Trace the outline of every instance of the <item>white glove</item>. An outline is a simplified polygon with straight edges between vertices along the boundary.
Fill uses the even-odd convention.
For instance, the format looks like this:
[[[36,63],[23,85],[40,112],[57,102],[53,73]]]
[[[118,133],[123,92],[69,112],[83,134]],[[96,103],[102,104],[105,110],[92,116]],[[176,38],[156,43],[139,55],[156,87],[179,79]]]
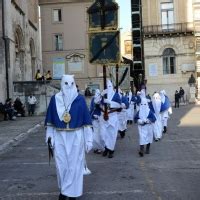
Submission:
[[[140,119],[139,118],[137,122],[139,125],[143,125],[144,123],[144,121]]]
[[[107,99],[104,99],[104,103],[111,104],[111,101]]]
[[[88,142],[90,141],[86,142],[86,149],[85,149],[88,154],[90,151],[93,147],[93,146],[92,142]]]
[[[94,103],[96,104],[100,104],[102,97],[100,96],[94,98]]]
[[[105,96],[103,95],[107,94],[107,89],[102,91],[101,96]]]
[[[171,116],[172,112],[172,108],[171,106],[168,110],[168,112]]]
[[[150,124],[151,122],[148,118],[145,123]]]
[[[48,143],[48,139],[50,136],[51,140],[51,144],[53,148],[55,144],[54,132],[53,127],[49,127],[48,125],[46,132],[46,137],[45,142]]]
[[[92,116],[96,119],[99,119],[99,116],[98,115],[94,115]]]
[[[121,108],[126,109],[126,106],[123,102],[121,105]]]

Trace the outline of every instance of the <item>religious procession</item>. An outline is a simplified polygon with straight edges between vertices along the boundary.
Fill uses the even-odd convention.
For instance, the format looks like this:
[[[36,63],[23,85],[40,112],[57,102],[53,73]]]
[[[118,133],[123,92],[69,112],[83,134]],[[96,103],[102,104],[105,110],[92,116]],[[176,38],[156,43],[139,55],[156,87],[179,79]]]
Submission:
[[[113,84],[108,78],[106,82],[107,89],[101,91],[97,89],[94,96],[91,101],[89,109],[84,98],[78,91],[75,82],[74,75],[62,75],[61,88],[60,92],[53,96],[50,101],[48,108],[45,122],[46,130],[46,141],[52,156],[55,155],[56,169],[59,190],[60,190],[59,200],[74,199],[83,195],[83,175],[92,173],[87,166],[86,161],[86,154],[92,150],[95,154],[99,154],[110,159],[117,155],[117,150],[115,149],[118,133],[122,139],[126,136],[127,128],[131,129],[134,124],[137,124],[139,137],[139,148],[138,153],[141,158],[146,154],[150,154],[150,147],[154,141],[157,142],[162,139],[162,135],[167,132],[167,124],[169,117],[172,113],[170,101],[165,91],[155,92],[151,98],[146,97],[145,89],[139,90],[135,96],[130,90],[127,94],[119,89],[114,89]],[[126,124],[130,124],[129,128]]]

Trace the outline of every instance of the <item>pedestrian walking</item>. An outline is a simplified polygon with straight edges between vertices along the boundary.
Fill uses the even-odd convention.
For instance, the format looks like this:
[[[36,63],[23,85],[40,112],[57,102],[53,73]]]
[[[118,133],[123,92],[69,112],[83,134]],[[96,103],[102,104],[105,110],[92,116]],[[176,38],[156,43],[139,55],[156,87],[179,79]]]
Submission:
[[[154,122],[152,125],[154,138],[156,142],[162,138],[162,120],[160,110],[161,112],[161,98],[159,94],[159,93],[155,92],[157,93],[154,93],[152,100],[153,101],[149,103],[151,111],[153,112],[156,118],[155,124]]]
[[[162,121],[163,133],[166,133],[167,131],[167,127],[168,123],[169,115],[172,114],[172,110],[170,101],[166,94],[165,90],[161,90],[160,92],[161,100],[161,115]]]
[[[92,149],[93,138],[92,127],[91,129],[92,123],[89,111],[85,101],[84,97],[77,92],[77,90],[73,75],[63,75],[61,82],[61,91],[52,97],[49,104],[46,116],[45,124],[46,128],[46,143],[49,143],[55,155],[56,169],[58,182],[58,186],[60,191],[59,200],[74,200],[78,197],[82,195],[83,191],[83,180],[85,160],[85,151],[88,152]]]
[[[184,96],[185,92],[183,88],[181,87],[180,86],[179,95],[179,99],[180,103],[182,101],[185,105],[185,100]],[[179,103],[178,102],[178,104],[179,104]],[[179,106],[178,105],[178,107],[179,107]]]
[[[180,91],[179,93],[177,89],[175,92],[175,108],[178,107],[179,107],[180,93]]]
[[[90,112],[92,120],[93,130],[93,145],[94,153],[99,154],[101,154],[104,149],[104,146],[103,141],[100,134],[100,122],[101,110],[100,106],[102,98],[101,93],[99,89],[96,89],[95,94],[96,95],[92,98],[90,106]]]
[[[147,99],[142,97],[141,100],[139,108],[139,111],[137,112],[135,117],[134,120],[138,125],[139,139],[140,148],[139,153],[140,157],[143,157],[144,155],[144,148],[146,144],[146,149],[145,153],[148,154],[150,153],[150,145],[153,141],[153,137],[152,124],[153,123],[157,120],[156,119],[153,113],[149,108]]]
[[[110,80],[107,80],[107,90],[103,91],[103,94],[107,93],[107,99],[103,99],[102,110],[104,110],[104,105],[107,104],[108,108],[108,120],[105,120],[104,118],[104,114],[103,112],[100,118],[100,125],[101,129],[100,130],[101,136],[105,145],[105,149],[104,150],[103,155],[105,158],[108,154],[108,158],[113,158],[114,154],[115,147],[118,131],[118,113],[117,113],[121,107],[121,99],[118,93],[114,91],[113,85],[112,84]]]
[[[123,138],[124,138],[126,133],[127,127],[127,110],[129,107],[129,103],[128,99],[119,88],[120,93],[119,94],[121,98],[121,110],[122,111],[118,112],[119,126],[119,133],[122,139]],[[133,117],[132,118],[133,120]]]

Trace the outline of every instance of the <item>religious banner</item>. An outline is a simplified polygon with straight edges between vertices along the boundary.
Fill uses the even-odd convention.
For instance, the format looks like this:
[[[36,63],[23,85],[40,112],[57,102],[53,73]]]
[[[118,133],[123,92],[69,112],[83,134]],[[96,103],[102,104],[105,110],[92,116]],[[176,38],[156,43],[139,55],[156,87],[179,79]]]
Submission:
[[[108,32],[90,33],[89,36],[89,57],[90,63],[101,64],[114,64],[119,63],[120,59],[120,55],[119,38],[119,31],[114,31],[112,32]]]
[[[119,76],[119,80],[121,83],[119,86],[120,89],[124,91],[129,91],[130,87],[130,72],[128,71],[129,72],[125,74],[126,75],[122,82],[121,81],[122,77],[124,76],[124,72],[125,73],[127,68],[129,69],[130,66],[125,64],[124,64],[120,66],[119,67],[119,73],[118,71]],[[112,75],[111,79],[115,86],[116,80],[116,66],[112,66],[111,69],[111,75]]]
[[[65,59],[63,58],[53,58],[53,79],[61,79],[62,75],[65,74]]]
[[[97,0],[97,1],[92,4],[92,5],[87,11],[89,15],[89,30],[110,29],[117,29],[118,27],[118,4],[116,3],[112,0]]]

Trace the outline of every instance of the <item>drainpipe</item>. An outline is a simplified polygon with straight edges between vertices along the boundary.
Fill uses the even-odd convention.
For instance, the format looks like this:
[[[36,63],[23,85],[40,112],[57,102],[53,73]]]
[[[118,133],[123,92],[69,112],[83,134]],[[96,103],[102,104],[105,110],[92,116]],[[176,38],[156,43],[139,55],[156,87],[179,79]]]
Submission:
[[[7,98],[9,98],[9,74],[8,69],[10,64],[9,55],[9,39],[6,35],[5,32],[5,17],[4,0],[2,0],[2,26],[3,38],[5,46],[5,62],[6,78],[6,88]]]

